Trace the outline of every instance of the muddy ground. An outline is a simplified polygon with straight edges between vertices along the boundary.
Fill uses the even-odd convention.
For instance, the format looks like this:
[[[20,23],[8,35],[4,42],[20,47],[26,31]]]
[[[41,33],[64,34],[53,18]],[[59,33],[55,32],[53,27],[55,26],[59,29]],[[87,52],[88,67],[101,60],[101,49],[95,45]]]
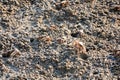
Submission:
[[[66,0],[68,1],[60,0],[0,0],[0,80],[120,80],[120,0]]]

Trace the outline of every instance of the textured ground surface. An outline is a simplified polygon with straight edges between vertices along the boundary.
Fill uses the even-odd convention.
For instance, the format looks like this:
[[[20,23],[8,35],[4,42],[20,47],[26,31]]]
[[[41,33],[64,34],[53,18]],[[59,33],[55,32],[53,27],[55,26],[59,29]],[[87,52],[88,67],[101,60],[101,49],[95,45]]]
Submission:
[[[70,0],[66,1],[60,0],[0,0],[0,80],[58,80],[115,80],[119,80],[120,78],[120,0]],[[73,44],[71,44],[75,41],[83,42],[86,49],[86,51],[83,51]],[[82,53],[86,53],[83,56]]]

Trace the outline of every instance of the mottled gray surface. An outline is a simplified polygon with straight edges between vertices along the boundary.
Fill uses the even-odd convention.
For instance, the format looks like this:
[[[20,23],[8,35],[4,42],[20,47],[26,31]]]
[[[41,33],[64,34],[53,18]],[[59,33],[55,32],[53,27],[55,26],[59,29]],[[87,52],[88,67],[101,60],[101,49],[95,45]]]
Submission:
[[[120,5],[120,1],[118,0],[68,0],[68,2],[63,3],[63,0],[0,0],[0,79],[3,80],[61,80],[120,80]],[[86,48],[86,54],[82,55],[77,53],[75,48],[71,45],[74,40],[79,40],[77,41],[83,42]]]

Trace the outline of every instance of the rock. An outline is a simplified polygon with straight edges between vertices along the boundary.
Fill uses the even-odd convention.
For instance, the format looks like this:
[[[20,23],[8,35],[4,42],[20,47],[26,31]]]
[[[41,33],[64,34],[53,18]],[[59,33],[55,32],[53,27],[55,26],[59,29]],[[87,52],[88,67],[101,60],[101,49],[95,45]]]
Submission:
[[[85,60],[89,57],[88,55],[84,53],[85,54],[81,54],[80,57]]]
[[[30,41],[31,43],[34,42],[35,39],[34,38],[30,38]]]
[[[70,3],[66,0],[62,1],[61,3],[57,3],[56,5],[56,9],[59,10],[63,8],[68,6],[69,4]]]

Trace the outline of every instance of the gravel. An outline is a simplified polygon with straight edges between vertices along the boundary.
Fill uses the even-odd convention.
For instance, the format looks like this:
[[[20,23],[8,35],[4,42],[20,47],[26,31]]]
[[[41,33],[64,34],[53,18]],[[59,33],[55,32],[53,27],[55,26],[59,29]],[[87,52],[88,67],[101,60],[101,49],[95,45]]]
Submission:
[[[60,0],[0,0],[0,79],[3,80],[61,80],[120,80],[120,5],[120,1],[118,0]]]

